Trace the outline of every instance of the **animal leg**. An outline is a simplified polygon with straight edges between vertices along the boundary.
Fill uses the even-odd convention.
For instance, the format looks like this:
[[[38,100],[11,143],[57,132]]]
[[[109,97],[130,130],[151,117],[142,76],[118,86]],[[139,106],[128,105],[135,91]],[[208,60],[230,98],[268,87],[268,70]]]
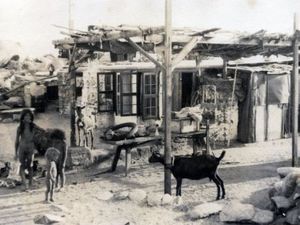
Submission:
[[[181,192],[182,178],[176,178],[177,183],[176,188],[176,196],[181,196]]]
[[[223,181],[217,173],[216,172],[216,177],[219,181],[222,191],[222,199],[226,198],[225,197],[225,193],[226,195],[225,191],[224,182]]]
[[[22,183],[25,187],[25,189],[28,189],[27,182],[26,184],[25,170],[25,166],[26,165],[22,164],[20,166],[20,174],[22,182]]]
[[[88,134],[85,130],[84,132],[85,140],[85,146],[88,146]]]
[[[58,188],[58,185],[59,175],[58,173],[56,177],[55,188]]]
[[[59,172],[59,175],[58,175],[60,178],[60,188],[62,189],[64,187],[65,183],[65,172],[63,167]]]
[[[217,188],[217,196],[216,200],[220,200],[220,183],[218,179],[217,179],[215,175],[214,174],[212,178],[211,176],[211,181],[212,179],[215,184],[216,184]]]
[[[95,148],[94,147],[94,143],[93,145],[94,139],[93,131],[90,131],[91,143],[91,149]]]
[[[31,187],[32,186],[33,176],[33,168],[31,166],[28,168],[29,176],[29,186]]]
[[[77,125],[78,141],[78,144],[80,147],[81,141],[80,135],[81,137],[80,131],[80,127]]]

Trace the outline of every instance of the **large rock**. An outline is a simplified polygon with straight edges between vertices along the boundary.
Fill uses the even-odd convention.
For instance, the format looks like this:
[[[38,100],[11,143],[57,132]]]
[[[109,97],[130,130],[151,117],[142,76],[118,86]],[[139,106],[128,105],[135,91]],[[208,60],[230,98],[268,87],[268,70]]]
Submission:
[[[157,206],[161,205],[162,199],[162,195],[157,193],[152,193],[148,194],[147,198],[147,202],[148,206]]]
[[[289,197],[293,194],[298,183],[300,183],[300,173],[292,172],[293,173],[289,173],[283,180],[282,189],[282,193],[285,197]]]
[[[297,173],[300,174],[300,168],[292,167],[281,167],[277,169],[277,172],[281,178],[285,177],[289,174],[293,172],[293,173]]]
[[[277,193],[281,194],[282,192],[283,185],[283,181],[282,180],[277,182],[274,184],[275,191],[276,189]]]
[[[299,217],[300,213],[299,209],[295,208],[287,212],[286,220],[289,224],[294,225],[298,225],[300,224],[300,220]]]
[[[60,205],[56,204],[55,205],[51,205],[50,208],[55,212],[61,212],[69,214],[70,213],[70,209],[64,206],[65,205]]]
[[[55,215],[49,214],[44,214],[42,215],[38,215],[34,217],[34,223],[37,224],[51,224],[56,223],[63,222],[63,218]]]
[[[269,225],[281,225],[286,224],[286,217],[280,217],[276,218],[276,220]]]
[[[147,195],[145,191],[140,189],[136,189],[134,190],[129,193],[129,199],[139,204],[142,203],[144,203],[146,199]]]
[[[108,191],[103,191],[105,192],[102,192],[95,197],[99,200],[105,201],[110,200],[113,196],[113,194],[112,193]]]
[[[282,210],[286,211],[291,205],[291,204],[290,200],[283,196],[275,196],[271,198],[272,202],[274,202],[275,206],[278,210]]]
[[[162,198],[162,202],[160,203],[164,206],[169,205],[171,205],[173,201],[173,197],[172,196],[168,194],[164,194]]]
[[[255,223],[260,224],[267,224],[271,223],[274,219],[274,215],[272,211],[267,210],[263,210],[256,208],[255,210],[255,214],[253,219],[251,220]]]
[[[205,203],[203,204],[197,205],[194,209],[189,212],[189,214],[190,218],[196,220],[194,219],[204,218],[217,213],[221,212],[223,205],[216,203]]]
[[[128,199],[129,195],[129,192],[127,191],[120,191],[122,192],[115,193],[114,198],[116,200],[123,200]]]
[[[300,183],[297,183],[296,187],[295,188],[294,192],[291,198],[296,204],[297,201],[299,205],[300,195]]]
[[[243,204],[239,202],[235,201],[233,201],[228,204],[224,205],[222,212],[220,214],[220,220],[223,222],[247,222],[251,221],[255,214],[255,208],[253,205],[249,204]]]

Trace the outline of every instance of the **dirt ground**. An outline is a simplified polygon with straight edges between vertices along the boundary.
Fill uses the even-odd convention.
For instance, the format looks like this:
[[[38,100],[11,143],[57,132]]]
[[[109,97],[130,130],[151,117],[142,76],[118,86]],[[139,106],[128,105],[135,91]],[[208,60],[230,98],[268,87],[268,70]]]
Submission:
[[[122,191],[130,191],[134,189],[142,189],[148,193],[163,193],[163,184],[164,174],[162,165],[149,164],[146,156],[139,159],[133,156],[133,163],[127,177],[124,176],[124,160],[120,161],[116,172],[94,176],[92,175],[109,168],[111,160],[104,162],[89,169],[68,171],[67,180],[67,185],[64,191],[55,193],[55,203],[47,204],[43,203],[45,190],[43,177],[35,180],[35,189],[29,192],[21,192],[19,187],[14,189],[0,188],[0,224],[33,224],[33,219],[35,215],[47,213],[62,216],[64,221],[58,224],[110,224],[119,225],[128,223],[138,225],[144,224],[163,225],[183,224],[187,225],[198,224],[222,224],[217,215],[204,219],[193,221],[186,215],[188,210],[201,203],[214,201],[216,197],[216,189],[215,184],[206,179],[199,181],[184,180],[182,187],[182,199],[185,207],[180,209],[172,206],[164,206],[150,207],[146,205],[139,205],[129,200],[118,201],[114,200],[105,201],[98,198],[104,193],[109,192],[116,193]],[[290,165],[291,147],[291,139],[252,144],[226,149],[226,154],[220,165],[219,172],[224,181],[227,194],[225,201],[234,199],[244,202],[251,203],[260,208],[267,208],[269,203],[267,192],[270,185],[278,180],[276,168]],[[0,156],[1,162],[13,160],[15,134],[18,123],[0,123]],[[57,127],[63,129],[69,134],[69,119],[50,110],[49,112],[37,115],[36,123],[45,128]],[[172,193],[175,194],[175,181],[172,177]],[[223,149],[214,150],[214,155],[219,155]],[[185,153],[192,150],[185,149]]]

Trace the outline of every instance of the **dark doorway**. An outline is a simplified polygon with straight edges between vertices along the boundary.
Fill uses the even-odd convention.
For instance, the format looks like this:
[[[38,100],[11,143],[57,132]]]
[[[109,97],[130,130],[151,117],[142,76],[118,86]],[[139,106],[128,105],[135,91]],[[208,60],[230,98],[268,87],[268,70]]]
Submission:
[[[47,100],[51,100],[50,101],[54,100],[58,100],[58,86],[47,86]]]
[[[182,108],[191,106],[192,91],[193,83],[193,73],[183,73],[181,74],[182,86],[181,84],[182,90],[181,89],[182,94]]]
[[[81,97],[82,95],[83,79],[83,73],[81,72],[76,72],[76,98]]]

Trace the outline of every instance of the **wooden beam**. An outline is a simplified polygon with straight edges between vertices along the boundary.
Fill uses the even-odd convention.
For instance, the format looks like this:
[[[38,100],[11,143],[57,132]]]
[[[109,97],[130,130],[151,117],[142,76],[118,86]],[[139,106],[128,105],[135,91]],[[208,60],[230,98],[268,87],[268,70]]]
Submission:
[[[198,37],[193,37],[184,47],[180,52],[172,61],[172,72],[176,67],[176,65],[180,63],[190,52],[197,44],[198,40]]]
[[[170,169],[171,165],[171,125],[170,127],[171,122],[172,100],[172,58],[171,60],[172,52],[172,4],[172,0],[165,0],[165,56],[165,60],[164,83],[164,128],[165,126],[164,132],[165,132],[164,136],[165,140],[164,139],[165,150],[164,148],[165,154],[165,165],[164,182],[164,192],[170,194],[171,194],[171,173]]]
[[[74,65],[76,66],[76,68],[80,67],[77,65],[79,64],[93,54],[93,51],[91,50],[87,52],[80,58],[75,62],[74,61]]]
[[[295,14],[294,21],[294,32],[295,30],[293,46],[294,59],[292,76],[291,80],[292,88],[292,97],[291,95],[292,101],[292,166],[297,168],[298,164],[298,102],[298,78],[299,50],[299,46],[298,39],[299,37],[298,16],[299,15]]]
[[[70,38],[61,40],[57,40],[53,41],[54,46],[55,45],[71,44],[80,43],[95,43],[103,41],[115,40],[124,38],[124,39],[132,37],[139,37],[147,35],[158,34],[163,32],[164,31],[164,27],[149,27],[144,29],[126,30],[112,30],[104,31],[97,33],[92,33],[86,32],[88,36],[83,36],[79,38]]]
[[[213,28],[199,32],[197,32],[189,36],[204,36],[206,34],[220,30],[220,28]]]
[[[155,59],[141,47],[134,42],[129,38],[126,38],[126,39],[130,45],[142,54],[152,62],[158,67],[162,70],[165,70],[165,68],[160,62]]]

